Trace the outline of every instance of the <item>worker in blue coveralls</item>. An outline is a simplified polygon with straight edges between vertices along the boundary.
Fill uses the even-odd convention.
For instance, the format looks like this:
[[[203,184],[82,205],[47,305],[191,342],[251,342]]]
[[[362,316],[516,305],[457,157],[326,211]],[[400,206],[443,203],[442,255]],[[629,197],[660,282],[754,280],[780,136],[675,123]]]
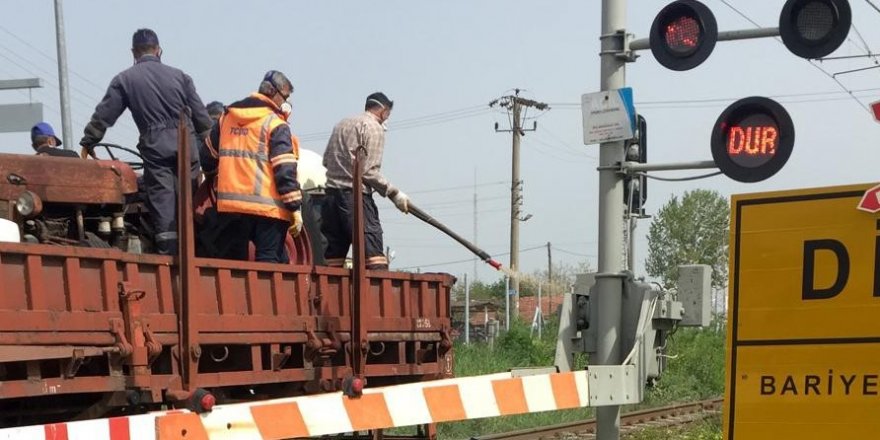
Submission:
[[[178,243],[176,213],[178,128],[179,112],[189,106],[191,117],[186,121],[192,139],[190,153],[193,179],[199,175],[198,145],[195,138],[204,139],[212,127],[213,122],[195,89],[192,78],[182,71],[161,63],[162,52],[157,34],[151,29],[138,29],[132,36],[132,52],[135,62],[133,66],[121,72],[113,78],[102,101],[98,104],[80,142],[84,156],[91,153],[91,148],[103,138],[108,127],[112,126],[125,109],[129,109],[140,133],[138,148],[144,159],[144,189],[146,203],[152,222],[156,252],[162,254],[176,254]]]

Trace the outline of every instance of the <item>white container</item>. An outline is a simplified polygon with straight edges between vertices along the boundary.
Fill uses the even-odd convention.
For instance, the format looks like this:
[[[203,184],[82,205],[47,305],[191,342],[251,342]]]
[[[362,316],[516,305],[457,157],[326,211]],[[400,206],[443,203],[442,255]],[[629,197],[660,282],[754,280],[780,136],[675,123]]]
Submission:
[[[17,243],[21,241],[19,228],[16,223],[6,219],[0,219],[0,242],[13,242]]]

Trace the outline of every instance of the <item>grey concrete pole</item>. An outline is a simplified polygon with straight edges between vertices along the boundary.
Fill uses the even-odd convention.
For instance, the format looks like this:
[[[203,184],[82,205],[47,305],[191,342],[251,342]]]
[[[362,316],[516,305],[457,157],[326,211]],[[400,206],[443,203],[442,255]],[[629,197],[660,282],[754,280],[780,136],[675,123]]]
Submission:
[[[512,161],[512,183],[510,233],[510,261],[509,268],[512,274],[510,282],[512,288],[515,293],[513,298],[514,306],[514,314],[518,317],[519,309],[519,268],[518,264],[519,256],[519,232],[521,195],[520,174],[521,111],[521,105],[518,99],[513,98],[512,107],[513,118]]]
[[[508,332],[510,329],[510,297],[509,293],[510,289],[510,277],[505,275],[505,290],[504,294],[505,298],[505,327]]]
[[[465,304],[464,313],[465,325],[464,329],[465,335],[465,344],[469,344],[470,326],[470,313],[469,309],[470,303],[470,284],[468,278],[467,273],[464,274],[465,292]]]
[[[623,268],[624,217],[623,180],[610,166],[624,160],[624,143],[620,141],[600,144],[598,271],[601,276],[597,277],[597,351],[591,362],[600,365],[617,365],[621,363],[619,332],[621,322],[622,292],[621,278],[617,277]],[[624,40],[621,34],[626,28],[626,0],[602,0],[602,6],[600,87],[602,91],[617,89],[625,86],[625,61],[617,56],[623,48]],[[597,408],[597,440],[619,440],[620,406],[605,406]]]
[[[62,134],[63,148],[70,150],[74,150],[71,119],[69,83],[68,78],[67,57],[63,16],[62,0],[54,0],[55,9],[56,39],[58,68],[61,112],[62,124]]]
[[[542,283],[539,282],[538,289],[538,297],[536,311],[537,309],[537,326],[538,326],[537,330],[539,341],[542,337],[543,317],[543,311],[541,306],[542,304]]]

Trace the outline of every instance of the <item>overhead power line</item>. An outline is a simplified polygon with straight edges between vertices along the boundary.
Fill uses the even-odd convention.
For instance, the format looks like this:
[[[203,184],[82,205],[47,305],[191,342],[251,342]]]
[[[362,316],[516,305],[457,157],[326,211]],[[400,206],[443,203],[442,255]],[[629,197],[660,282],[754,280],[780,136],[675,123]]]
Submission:
[[[850,99],[849,94],[858,94],[872,92],[880,92],[880,88],[866,88],[844,91],[834,91],[768,95],[767,97],[786,103],[828,102],[833,101]],[[638,106],[658,106],[655,108],[689,108],[688,105],[693,104],[728,103],[740,99],[740,97],[727,97],[723,98],[711,98],[671,100],[639,101],[635,103]],[[567,109],[574,108],[580,109],[581,103],[570,102],[566,103],[552,103],[557,108]],[[808,97],[818,97],[821,96],[830,96],[827,98],[820,98],[808,100],[789,100],[789,98]],[[663,107],[668,105],[670,106],[681,105],[681,107]],[[832,95],[847,95],[842,97]],[[698,106],[694,106],[694,108],[703,108]]]
[[[812,66],[821,72],[833,81],[851,97],[861,107],[866,111],[870,111],[866,105],[834,75],[824,69],[811,60],[807,59],[806,61]],[[718,0],[722,3],[749,22],[759,28],[763,27],[749,17],[726,0]],[[776,41],[783,44],[780,38],[776,38]]]
[[[487,182],[476,184],[456,186],[445,187],[439,188],[433,188],[424,190],[410,191],[407,193],[412,194],[422,194],[440,192],[446,192],[451,190],[464,189],[472,189],[475,187],[482,187],[487,186],[502,185],[508,183],[505,181],[494,181],[492,182]]]
[[[559,252],[573,256],[581,257],[586,258],[594,258],[597,256],[595,255],[591,255],[579,253],[574,252],[563,249],[561,249],[555,246],[551,246],[552,249]]]
[[[398,270],[403,270],[423,268],[428,267],[432,267],[462,263],[473,263],[473,257],[468,258],[468,259],[434,263],[425,264],[408,266],[404,267],[396,268]],[[518,250],[521,252],[525,252],[540,249],[546,249],[546,243],[541,245]],[[490,253],[493,257],[497,257],[510,255],[509,251],[504,253]]]
[[[483,104],[478,106],[473,106],[410,118],[398,120],[393,120],[389,122],[389,131],[396,131],[432,125],[436,125],[473,117],[489,113],[491,110]],[[326,139],[331,135],[332,131],[324,131],[320,132],[312,132],[299,135],[300,139],[305,142]]]
[[[57,74],[41,66],[31,59],[20,54],[15,50],[6,45],[0,44],[0,49],[5,50],[8,54],[0,52],[0,56],[30,75],[42,78],[49,87],[56,90],[60,90],[58,83],[54,80]],[[86,107],[94,106],[99,102],[100,98],[86,92],[72,85],[71,90],[77,93],[71,96],[73,100]],[[123,129],[137,136],[138,132],[130,122],[126,120],[121,120],[116,126]],[[55,63],[54,58],[49,57],[27,42],[17,37],[16,38],[38,53],[42,54],[53,63]],[[86,114],[85,112],[79,109],[75,109],[75,113],[78,115],[77,119],[86,120],[90,119],[91,113]],[[44,105],[54,111],[60,111],[56,108],[44,103]],[[5,28],[0,27],[0,30],[9,33]],[[8,56],[13,55],[18,61]]]
[[[4,32],[42,56],[46,59],[56,65],[57,61],[56,58],[46,53],[33,45],[2,26],[0,26],[0,30]],[[75,71],[69,70],[72,73],[82,81],[92,86],[100,93],[104,93],[105,88],[95,83],[87,77],[82,75]]]

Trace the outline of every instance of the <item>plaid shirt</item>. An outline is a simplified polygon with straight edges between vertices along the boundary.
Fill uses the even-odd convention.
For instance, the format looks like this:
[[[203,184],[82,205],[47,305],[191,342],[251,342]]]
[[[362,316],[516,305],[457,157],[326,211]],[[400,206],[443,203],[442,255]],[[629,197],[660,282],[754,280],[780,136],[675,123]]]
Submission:
[[[385,135],[384,129],[375,115],[369,112],[364,112],[358,115],[344,119],[335,126],[324,153],[323,164],[327,170],[326,175],[328,188],[344,189],[351,189],[353,185],[352,166],[354,159],[354,154],[358,146],[364,146],[366,150],[366,163],[363,177],[364,185],[362,189],[365,193],[370,193],[373,189],[383,196],[393,195],[397,191],[381,173],[381,165],[384,147]]]

